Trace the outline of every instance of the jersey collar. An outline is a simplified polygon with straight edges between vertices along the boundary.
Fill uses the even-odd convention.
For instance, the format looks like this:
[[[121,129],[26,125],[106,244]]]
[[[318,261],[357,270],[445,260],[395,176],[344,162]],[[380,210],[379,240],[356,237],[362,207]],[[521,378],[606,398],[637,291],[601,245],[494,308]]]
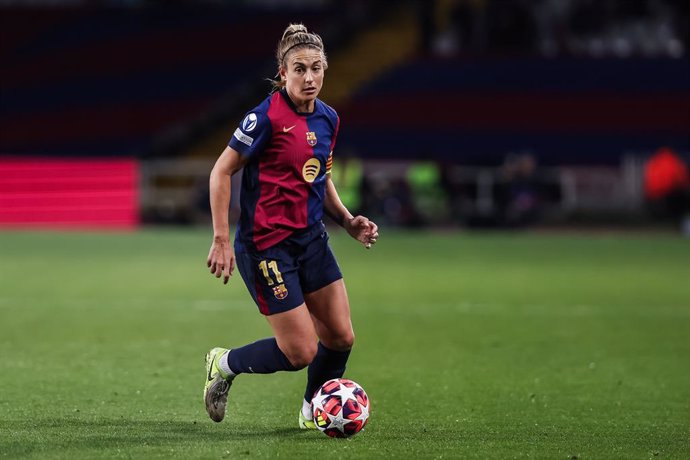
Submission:
[[[315,100],[314,110],[311,112],[302,112],[298,111],[296,106],[290,98],[285,88],[280,90],[280,93],[288,105],[297,115],[304,116],[308,116],[312,115],[317,112],[317,107],[318,99]]]

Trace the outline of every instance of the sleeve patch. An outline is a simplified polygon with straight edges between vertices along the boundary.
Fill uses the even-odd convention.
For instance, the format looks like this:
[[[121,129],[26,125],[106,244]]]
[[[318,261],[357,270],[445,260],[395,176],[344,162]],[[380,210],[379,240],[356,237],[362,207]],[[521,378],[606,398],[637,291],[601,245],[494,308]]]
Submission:
[[[237,140],[243,143],[248,146],[252,146],[253,143],[255,139],[243,133],[240,128],[237,128],[233,135]]]

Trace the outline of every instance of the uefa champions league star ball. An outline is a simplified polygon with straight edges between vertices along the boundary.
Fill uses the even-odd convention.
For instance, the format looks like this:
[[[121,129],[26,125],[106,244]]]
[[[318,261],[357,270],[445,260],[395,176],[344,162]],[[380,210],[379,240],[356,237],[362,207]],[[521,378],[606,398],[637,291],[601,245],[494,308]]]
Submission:
[[[367,423],[370,412],[370,404],[368,396],[362,387],[355,382],[347,379],[337,378],[326,382],[316,391],[312,401],[313,419],[319,430],[329,436],[342,438],[352,436],[360,431]]]

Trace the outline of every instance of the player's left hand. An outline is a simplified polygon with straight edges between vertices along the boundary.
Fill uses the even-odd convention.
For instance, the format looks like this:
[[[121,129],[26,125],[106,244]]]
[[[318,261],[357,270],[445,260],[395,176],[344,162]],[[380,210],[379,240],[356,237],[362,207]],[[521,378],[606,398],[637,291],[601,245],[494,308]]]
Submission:
[[[359,215],[346,221],[345,228],[350,235],[362,243],[366,249],[370,249],[372,245],[376,243],[379,236],[378,231],[378,227],[374,222],[363,216]]]

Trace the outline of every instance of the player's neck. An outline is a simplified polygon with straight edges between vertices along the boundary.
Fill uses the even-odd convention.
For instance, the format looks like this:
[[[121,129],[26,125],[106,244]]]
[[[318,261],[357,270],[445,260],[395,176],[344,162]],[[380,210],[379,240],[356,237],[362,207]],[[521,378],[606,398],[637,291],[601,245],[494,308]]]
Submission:
[[[292,106],[295,111],[301,114],[310,114],[314,112],[315,106],[315,99],[302,101],[297,100],[285,89],[285,93]]]

